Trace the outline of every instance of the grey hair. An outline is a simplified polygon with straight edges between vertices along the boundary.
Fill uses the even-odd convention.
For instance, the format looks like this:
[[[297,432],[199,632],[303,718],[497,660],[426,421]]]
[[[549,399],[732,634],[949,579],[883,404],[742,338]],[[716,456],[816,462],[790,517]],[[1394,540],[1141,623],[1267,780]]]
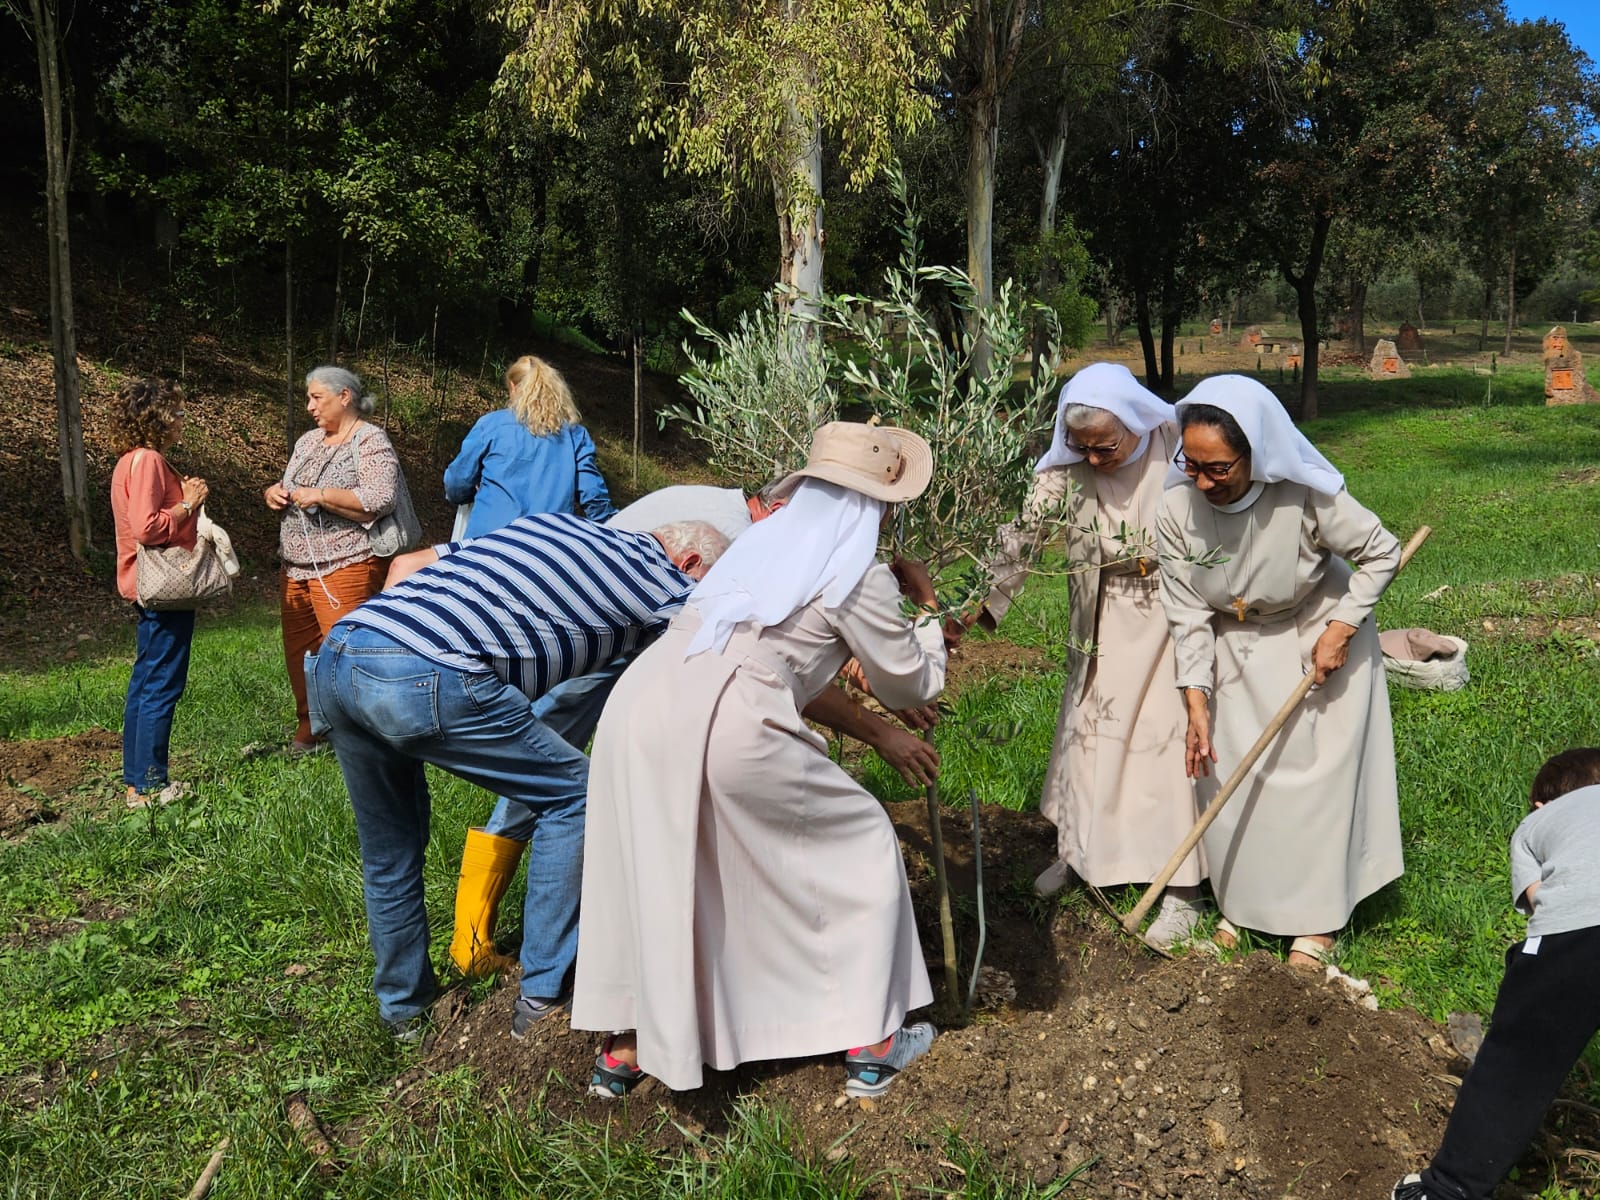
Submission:
[[[661,542],[669,555],[674,558],[697,553],[703,566],[708,568],[716,562],[729,546],[728,538],[714,526],[704,521],[679,521],[655,528],[652,532]]]
[[[1062,421],[1065,427],[1071,429],[1080,429],[1098,425],[1107,420],[1118,426],[1122,426],[1126,433],[1126,428],[1115,413],[1103,408],[1081,403],[1072,403],[1067,405],[1062,414]]]
[[[778,495],[780,485],[787,476],[769,482],[756,493],[756,498],[764,508],[770,508],[786,497]]]
[[[373,396],[364,392],[361,378],[351,370],[333,365],[321,365],[308,372],[305,378],[306,387],[317,382],[337,394],[346,390],[351,394],[353,407],[362,416],[370,415],[376,407],[376,401]]]

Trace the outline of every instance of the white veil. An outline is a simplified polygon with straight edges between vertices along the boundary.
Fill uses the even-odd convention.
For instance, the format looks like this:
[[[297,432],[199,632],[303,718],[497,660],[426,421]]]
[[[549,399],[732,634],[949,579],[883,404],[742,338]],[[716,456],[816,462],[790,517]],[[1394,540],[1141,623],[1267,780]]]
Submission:
[[[1251,480],[1263,482],[1294,481],[1328,495],[1335,495],[1345,487],[1344,477],[1299,431],[1277,397],[1264,384],[1242,375],[1220,375],[1201,380],[1175,408],[1180,415],[1191,405],[1208,405],[1228,413],[1238,424],[1249,445],[1251,457]],[[1172,471],[1167,487],[1187,480],[1181,472]]]
[[[725,552],[690,595],[688,602],[699,610],[703,623],[691,639],[685,659],[708,649],[721,652],[736,624],[749,619],[761,628],[778,623],[820,595],[827,607],[837,606],[853,590],[875,559],[884,503],[845,487],[808,477],[795,488],[786,505],[742,534]]]
[[[1111,412],[1131,433],[1140,438],[1140,445],[1127,461],[1135,461],[1142,455],[1151,430],[1174,419],[1174,407],[1141,385],[1126,366],[1117,363],[1100,362],[1086,365],[1061,388],[1051,446],[1034,467],[1036,472],[1081,461],[1082,455],[1068,449],[1063,415],[1069,406],[1079,404]]]

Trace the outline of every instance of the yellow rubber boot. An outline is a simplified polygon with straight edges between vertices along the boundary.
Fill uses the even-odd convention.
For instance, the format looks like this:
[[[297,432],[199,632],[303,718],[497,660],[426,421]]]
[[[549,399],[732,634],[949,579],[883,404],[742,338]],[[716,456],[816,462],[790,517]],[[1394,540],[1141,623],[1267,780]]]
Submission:
[[[524,842],[503,838],[472,827],[468,832],[463,854],[455,906],[455,923],[450,955],[457,967],[468,977],[478,977],[515,967],[518,960],[496,952],[493,939],[499,904],[518,866],[525,846]]]

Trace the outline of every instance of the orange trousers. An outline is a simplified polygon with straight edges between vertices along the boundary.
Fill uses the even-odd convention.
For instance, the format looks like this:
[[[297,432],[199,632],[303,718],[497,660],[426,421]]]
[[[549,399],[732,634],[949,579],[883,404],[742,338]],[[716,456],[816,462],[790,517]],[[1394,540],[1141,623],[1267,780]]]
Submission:
[[[390,560],[374,557],[324,574],[321,579],[295,580],[280,570],[280,607],[283,645],[287,672],[295,700],[297,723],[294,737],[301,745],[315,742],[310,729],[303,656],[317,651],[323,639],[333,626],[383,587]]]

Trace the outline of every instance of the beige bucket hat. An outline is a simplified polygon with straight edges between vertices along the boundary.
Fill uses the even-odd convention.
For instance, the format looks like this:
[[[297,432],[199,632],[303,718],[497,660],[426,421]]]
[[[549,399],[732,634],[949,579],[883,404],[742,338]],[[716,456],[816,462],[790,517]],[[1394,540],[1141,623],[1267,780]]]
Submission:
[[[781,480],[774,490],[775,497],[787,496],[805,478],[817,478],[889,503],[909,501],[923,493],[931,479],[933,460],[930,446],[921,436],[901,428],[852,422],[833,422],[822,425],[814,432],[806,466]]]

